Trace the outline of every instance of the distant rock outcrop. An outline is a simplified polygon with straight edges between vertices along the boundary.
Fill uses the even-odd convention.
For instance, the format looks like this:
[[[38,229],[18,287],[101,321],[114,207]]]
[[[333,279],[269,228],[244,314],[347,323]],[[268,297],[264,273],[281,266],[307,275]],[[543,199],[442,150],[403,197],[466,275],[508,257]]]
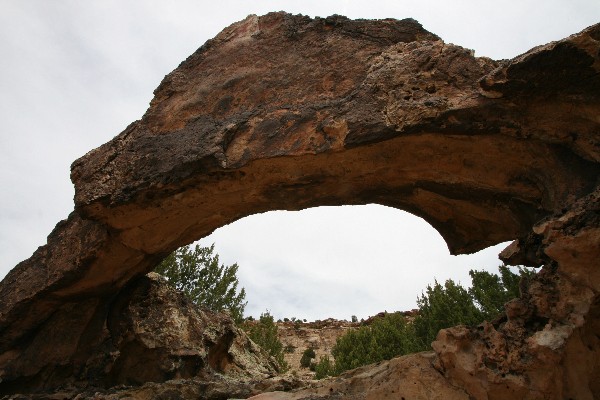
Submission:
[[[284,347],[284,357],[289,366],[289,372],[305,379],[314,379],[315,373],[308,368],[304,368],[300,367],[300,362],[304,351],[309,348],[314,350],[315,354],[314,361],[318,362],[322,356],[327,356],[334,359],[331,352],[336,343],[337,339],[352,330],[357,329],[362,326],[368,326],[376,320],[385,316],[388,312],[381,312],[377,314],[359,322],[350,322],[346,320],[339,320],[332,318],[307,322],[299,320],[289,321],[278,321],[276,324],[278,328],[278,337]],[[405,317],[408,322],[412,322],[419,310],[412,310],[410,311],[399,312]]]
[[[48,242],[10,272],[0,284],[0,393],[54,389],[78,379],[87,370],[91,380],[104,376],[97,355],[113,356],[100,348],[110,341],[120,352],[109,375],[112,384],[192,375],[201,361],[217,372],[247,368],[227,358],[230,336],[214,336],[213,357],[197,348],[189,353],[183,340],[180,353],[163,352],[150,362],[152,372],[130,370],[146,363],[141,347],[171,340],[159,332],[147,333],[162,324],[162,317],[133,324],[113,315],[119,307],[141,315],[153,308],[128,307],[128,300],[143,301],[144,290],[130,288],[170,252],[246,215],[277,209],[295,210],[313,206],[377,203],[409,211],[424,218],[441,233],[453,253],[471,252],[505,240],[518,239],[504,254],[507,261],[544,267],[534,282],[508,307],[505,320],[475,328],[458,328],[442,331],[434,345],[435,355],[418,355],[387,363],[391,372],[376,379],[392,393],[396,380],[413,379],[406,366],[415,363],[436,382],[415,379],[413,394],[434,397],[446,389],[475,398],[591,398],[598,395],[598,310],[600,287],[600,218],[598,194],[600,154],[600,24],[560,41],[540,46],[512,60],[499,62],[474,56],[471,51],[444,42],[412,20],[353,21],[336,15],[322,20],[276,12],[262,17],[252,16],[229,27],[199,49],[161,82],[145,115],[112,140],[73,163],[71,177],[75,187],[75,210],[48,236]],[[359,384],[362,375],[350,371],[350,385]],[[356,391],[349,398],[365,398]]]
[[[314,350],[315,354],[314,362],[318,362],[321,356],[327,356],[331,357],[331,351],[338,338],[350,330],[358,328],[361,324],[331,319],[327,319],[323,321],[305,322],[300,321],[278,322],[278,336],[284,347],[284,357],[289,366],[290,370],[299,375],[309,379],[314,377],[314,373],[306,368],[301,368],[300,361],[305,350],[310,348]]]

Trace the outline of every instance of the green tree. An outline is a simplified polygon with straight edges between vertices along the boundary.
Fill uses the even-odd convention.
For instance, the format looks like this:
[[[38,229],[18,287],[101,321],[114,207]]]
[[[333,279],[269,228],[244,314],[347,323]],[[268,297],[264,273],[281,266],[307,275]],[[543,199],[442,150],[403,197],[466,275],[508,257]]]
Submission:
[[[372,324],[350,331],[338,338],[332,350],[332,354],[335,358],[335,371],[338,373],[364,365],[384,360],[388,360],[396,356],[409,353],[415,351],[415,339],[412,325],[407,323],[404,316],[399,313],[390,313],[381,318],[374,320]]]
[[[313,348],[307,348],[303,353],[300,362],[300,366],[303,368],[309,368],[312,362],[312,361],[316,356],[316,354]]]
[[[284,358],[283,345],[278,337],[278,329],[270,312],[266,311],[265,313],[262,313],[258,321],[246,321],[242,324],[242,328],[246,331],[251,340],[262,348],[277,361],[280,371],[285,371],[288,369],[288,365]]]
[[[424,294],[417,298],[417,304],[420,312],[413,322],[416,336],[416,340],[418,344],[417,348],[424,350],[429,348],[432,341],[434,341],[439,330],[457,325],[476,325],[483,321],[483,312],[476,307],[470,294],[465,288],[450,279],[442,285],[436,281],[433,286],[428,285]]]
[[[519,267],[518,274],[513,273],[507,266],[499,266],[500,275],[493,274],[486,271],[479,271],[471,270],[469,273],[472,279],[472,287],[467,290],[483,314],[483,319],[488,320],[493,320],[503,312],[505,303],[512,299],[520,296],[519,289],[520,282],[523,280],[528,281],[535,272],[531,269]]]
[[[326,354],[325,356],[321,356],[319,362],[315,366],[314,371],[315,369],[315,379],[322,379],[328,376],[335,376],[339,374],[336,369],[334,362],[330,360],[330,359]]]
[[[236,322],[240,324],[243,319],[243,313],[246,305],[245,298],[246,293],[244,288],[238,291],[238,283],[237,272],[239,267],[236,263],[230,266],[220,265],[218,254],[214,254],[214,243],[211,247],[185,246],[180,248],[165,258],[154,271],[163,275],[173,287],[183,292],[195,303],[217,312],[228,310]]]

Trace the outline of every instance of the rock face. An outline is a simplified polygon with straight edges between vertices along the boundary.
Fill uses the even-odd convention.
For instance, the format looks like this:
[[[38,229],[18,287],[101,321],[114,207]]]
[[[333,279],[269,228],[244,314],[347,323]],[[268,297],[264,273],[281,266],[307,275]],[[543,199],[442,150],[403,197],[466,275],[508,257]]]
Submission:
[[[166,380],[192,378],[197,376],[204,370],[215,371],[227,375],[258,379],[273,376],[277,371],[276,364],[238,328],[229,316],[198,309],[183,295],[175,291],[165,283],[159,275],[153,273],[135,282],[134,286],[122,291],[114,301],[107,319],[107,324],[116,351],[107,376],[110,387],[119,384],[142,384],[146,382],[162,382]]]
[[[182,294],[171,288],[161,276],[151,273],[127,285],[112,302],[105,319],[105,324],[95,335],[85,332],[98,341],[92,342],[84,335],[78,337],[80,346],[86,346],[85,360],[74,359],[74,364],[57,366],[48,372],[44,370],[33,379],[26,376],[2,384],[8,391],[32,391],[49,388],[63,388],[66,393],[76,393],[81,390],[95,391],[116,386],[138,386],[148,382],[161,382],[185,379],[203,382],[205,387],[218,388],[220,392],[238,395],[256,393],[252,389],[253,385],[277,374],[276,363],[238,328],[229,316],[198,308]],[[19,355],[12,365],[32,367],[39,363],[37,359],[51,356],[53,349],[47,348],[41,343]],[[62,342],[65,347],[53,350],[58,353],[64,352],[71,339],[65,331],[53,332],[49,326],[47,340],[53,345],[61,342],[60,338],[55,338],[50,335],[63,335]],[[79,333],[77,317],[81,316],[77,309],[73,309],[69,321],[75,334]],[[59,320],[52,325],[65,324],[65,320]]]
[[[71,177],[76,189],[74,212],[49,235],[48,242],[9,273],[0,286],[0,393],[56,387],[90,363],[106,336],[111,314],[129,283],[151,270],[167,253],[243,216],[274,209],[296,210],[312,206],[377,203],[403,209],[423,217],[443,235],[453,253],[474,251],[505,240],[518,239],[505,255],[508,261],[544,266],[538,280],[508,307],[506,321],[476,329],[458,328],[441,333],[436,344],[435,370],[474,398],[495,398],[490,392],[501,387],[516,398],[558,398],[597,395],[597,309],[600,290],[597,191],[600,161],[600,24],[558,42],[540,46],[512,60],[499,62],[474,56],[469,50],[445,43],[412,20],[352,21],[342,17],[318,19],[275,13],[235,23],[204,45],[162,81],[146,114],[109,142],[73,163]]]
[[[279,340],[288,351],[284,351],[284,358],[292,372],[310,379],[314,377],[314,373],[307,368],[301,368],[300,361],[304,351],[309,348],[313,349],[315,353],[314,361],[318,362],[321,356],[327,356],[331,357],[331,351],[336,342],[337,338],[343,335],[352,329],[356,329],[361,324],[331,319],[326,319],[328,320],[303,323],[301,321],[277,323]]]
[[[368,326],[376,320],[385,316],[387,312],[382,312],[359,322],[350,322],[346,320],[338,320],[331,318],[309,322],[303,322],[299,320],[278,322],[276,324],[278,328],[278,337],[284,348],[284,358],[289,366],[289,372],[304,379],[314,379],[315,373],[306,368],[300,367],[300,361],[305,350],[309,348],[313,349],[315,353],[314,361],[318,362],[322,356],[327,356],[331,359],[334,359],[331,352],[336,343],[337,339],[352,330],[357,329],[362,326]],[[412,322],[418,310],[403,311],[401,314],[405,317],[407,321]]]
[[[254,400],[315,400],[320,399],[377,400],[386,398],[420,400],[469,400],[469,396],[461,389],[453,386],[435,369],[431,368],[431,364],[435,357],[434,352],[424,352],[397,358],[347,372],[338,378],[320,381],[303,390],[294,392],[280,392],[265,393],[250,398]]]
[[[278,335],[280,340],[285,348],[294,349],[285,353],[285,360],[293,371],[300,372],[307,372],[308,370],[300,367],[300,362],[303,353],[306,349],[311,348],[316,352],[315,361],[318,361],[320,357],[326,355],[331,357],[331,351],[336,342],[337,338],[343,335],[352,329],[356,329],[358,324],[345,321],[340,321],[329,319],[320,323],[312,322],[300,324],[288,323],[278,324]]]

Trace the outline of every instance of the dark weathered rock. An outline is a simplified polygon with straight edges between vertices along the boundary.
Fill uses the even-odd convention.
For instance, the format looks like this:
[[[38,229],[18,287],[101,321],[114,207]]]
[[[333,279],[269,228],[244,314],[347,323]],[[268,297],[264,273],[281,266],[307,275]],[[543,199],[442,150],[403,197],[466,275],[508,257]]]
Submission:
[[[412,20],[352,21],[342,17],[318,19],[275,13],[260,17],[252,16],[227,28],[192,55],[162,81],[146,114],[114,139],[73,163],[71,176],[76,188],[75,211],[55,229],[44,246],[10,272],[0,285],[0,391],[11,391],[19,381],[38,388],[54,387],[86,364],[103,337],[111,302],[128,282],[149,272],[164,255],[236,219],[262,211],[326,205],[378,203],[407,210],[426,219],[444,236],[452,253],[473,251],[509,239],[520,239],[508,253],[531,264],[547,263],[548,281],[558,280],[556,291],[565,304],[595,304],[600,286],[586,283],[582,276],[597,276],[597,219],[580,217],[581,225],[538,225],[543,218],[568,211],[571,204],[595,191],[600,170],[600,24],[559,42],[541,46],[512,60],[499,62],[474,56],[469,50],[445,43]],[[510,310],[513,317],[533,304],[532,316],[551,303],[543,291]],[[449,365],[440,351],[441,367],[452,381],[461,386],[460,366]],[[593,329],[585,321],[590,310],[577,311],[584,321],[573,329]],[[544,378],[531,373],[541,358],[523,371],[532,379]],[[528,341],[530,331],[514,342],[517,347]],[[489,386],[484,385],[469,393],[479,397]],[[489,370],[478,377],[490,380]]]
[[[119,387],[132,388],[150,382],[178,381],[165,386],[164,392],[171,386],[185,387],[189,390],[203,391],[206,399],[221,398],[207,395],[207,390],[222,392],[230,396],[256,394],[255,385],[277,375],[277,363],[254,343],[235,324],[230,316],[199,308],[184,295],[170,287],[160,275],[151,273],[127,285],[117,297],[108,302],[105,312],[91,318],[87,314],[91,310],[99,310],[98,301],[71,305],[60,310],[42,329],[47,343],[58,344],[60,348],[51,348],[40,338],[22,351],[13,363],[14,367],[28,373],[5,384],[6,392],[36,392],[48,388],[63,388],[60,392],[73,397],[79,393],[112,392],[106,388]],[[98,330],[92,335],[86,320],[101,322],[93,327]],[[55,368],[47,368],[48,359],[56,362]],[[66,354],[75,354],[73,358],[65,358]],[[151,385],[139,390],[146,392]],[[70,330],[65,332],[68,323]]]
[[[107,324],[116,352],[107,377],[108,386],[123,384],[142,384],[146,382],[162,382],[167,380],[193,378],[207,369],[234,377],[262,379],[275,375],[277,371],[276,364],[236,326],[232,318],[226,315],[200,309],[192,304],[185,296],[175,291],[165,283],[161,283],[161,275],[149,274],[124,291],[114,300],[107,320]]]

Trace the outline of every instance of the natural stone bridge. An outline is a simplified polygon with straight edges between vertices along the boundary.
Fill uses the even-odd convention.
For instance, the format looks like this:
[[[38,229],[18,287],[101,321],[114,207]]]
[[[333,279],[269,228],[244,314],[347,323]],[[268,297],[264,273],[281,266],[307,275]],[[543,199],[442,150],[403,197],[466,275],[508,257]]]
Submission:
[[[600,228],[598,180],[600,169],[600,25],[504,62],[475,57],[471,51],[442,41],[412,20],[352,21],[342,17],[319,19],[275,13],[260,17],[252,16],[231,26],[204,45],[161,82],[146,114],[109,142],[74,162],[71,175],[76,191],[74,212],[49,235],[48,242],[9,273],[0,286],[0,393],[56,387],[81,372],[110,334],[105,325],[114,300],[124,286],[150,271],[168,253],[244,216],[276,209],[296,210],[314,206],[376,203],[399,208],[424,218],[443,235],[452,253],[472,252],[506,240],[518,239],[503,255],[510,262],[544,266],[536,281],[508,306],[506,318],[474,329],[458,328],[442,331],[434,345],[436,356],[427,365],[450,383],[474,398],[589,398],[600,395],[598,296],[600,289]]]

